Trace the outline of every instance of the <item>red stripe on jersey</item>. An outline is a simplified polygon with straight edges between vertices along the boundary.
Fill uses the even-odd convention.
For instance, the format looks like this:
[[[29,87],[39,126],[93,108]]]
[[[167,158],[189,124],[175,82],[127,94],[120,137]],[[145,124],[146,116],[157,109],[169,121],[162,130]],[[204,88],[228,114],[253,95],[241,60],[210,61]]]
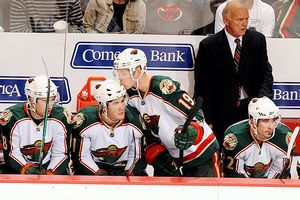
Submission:
[[[216,139],[215,135],[212,132],[198,147],[195,152],[192,153],[184,157],[184,163],[186,163],[198,157],[213,143]]]

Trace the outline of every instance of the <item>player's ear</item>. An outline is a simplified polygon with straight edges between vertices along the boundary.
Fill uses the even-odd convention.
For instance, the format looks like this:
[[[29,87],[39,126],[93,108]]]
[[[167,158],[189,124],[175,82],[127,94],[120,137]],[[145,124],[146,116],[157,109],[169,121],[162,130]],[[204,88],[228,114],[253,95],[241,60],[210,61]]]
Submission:
[[[136,77],[140,77],[142,72],[141,66],[137,66],[135,70],[134,75]]]

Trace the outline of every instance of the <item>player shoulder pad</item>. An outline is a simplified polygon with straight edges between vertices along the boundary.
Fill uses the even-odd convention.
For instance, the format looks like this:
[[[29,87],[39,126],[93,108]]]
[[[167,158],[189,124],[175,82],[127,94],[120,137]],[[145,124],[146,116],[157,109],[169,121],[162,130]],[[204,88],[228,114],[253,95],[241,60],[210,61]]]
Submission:
[[[0,123],[3,127],[4,126],[11,120],[12,114],[10,110],[8,109],[6,110],[5,110],[1,113],[0,118]]]
[[[275,130],[275,134],[273,138],[269,141],[276,145],[280,148],[284,150],[285,151],[287,151],[287,148],[291,138],[292,132],[289,128],[289,127],[284,124],[280,124]]]

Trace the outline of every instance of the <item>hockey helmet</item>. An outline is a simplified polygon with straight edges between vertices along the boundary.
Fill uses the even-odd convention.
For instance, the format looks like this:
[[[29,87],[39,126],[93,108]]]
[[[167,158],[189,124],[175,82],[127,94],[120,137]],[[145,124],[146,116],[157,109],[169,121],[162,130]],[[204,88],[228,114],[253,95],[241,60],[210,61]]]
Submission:
[[[253,98],[250,102],[248,106],[249,117],[251,117],[255,119],[255,120],[262,119],[271,119],[279,117],[279,109],[272,100],[265,96],[261,98]]]
[[[107,103],[110,101],[117,99],[123,96],[126,96],[126,90],[118,81],[110,79],[107,79],[107,80],[100,82],[96,83],[94,87],[94,96],[97,101],[105,107],[107,107]]]
[[[280,123],[281,117],[280,119],[279,109],[272,100],[267,97],[264,97],[260,98],[253,98],[248,105],[249,119],[253,118],[253,122],[249,121],[250,126],[254,129],[254,136],[260,140],[265,141],[269,140],[273,137],[275,133],[275,129],[278,125]],[[267,121],[263,121],[261,122],[269,125],[271,122],[274,127],[274,129],[272,135],[268,138],[264,138],[260,136],[260,133],[258,133],[258,125],[259,119],[267,119]]]
[[[48,78],[44,75],[39,75],[41,76],[32,77],[27,80],[25,84],[25,94],[28,100],[30,96],[31,97],[33,98],[33,102],[36,103],[38,98],[45,98],[47,97],[48,87]],[[57,95],[57,87],[50,79],[50,97],[58,96]]]
[[[114,63],[114,70],[127,69],[129,69],[131,77],[132,76],[136,73],[135,72],[137,67],[140,66],[142,70],[142,75],[146,70],[147,66],[147,59],[145,54],[142,50],[138,49],[131,48],[127,48],[121,52],[115,60]]]

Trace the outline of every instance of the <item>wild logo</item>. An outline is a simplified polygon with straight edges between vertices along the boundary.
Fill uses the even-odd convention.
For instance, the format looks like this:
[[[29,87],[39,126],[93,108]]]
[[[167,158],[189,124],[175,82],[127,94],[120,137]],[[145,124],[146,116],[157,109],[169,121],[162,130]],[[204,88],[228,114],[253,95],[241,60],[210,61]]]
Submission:
[[[245,169],[246,173],[250,176],[248,177],[255,178],[259,178],[264,177],[267,172],[269,169],[272,163],[272,160],[270,160],[270,162],[268,164],[264,165],[264,163],[260,162],[255,163],[255,165],[253,166],[249,166],[245,165]]]
[[[82,113],[78,113],[73,119],[73,128],[75,129],[81,126],[84,120],[84,115]]]
[[[41,140],[36,140],[34,144],[27,145],[22,147],[21,149],[21,153],[26,156],[26,157],[28,160],[37,162],[39,161],[39,157],[41,146]],[[52,141],[45,143],[44,148],[44,157],[46,156],[52,144]]]
[[[223,145],[226,150],[233,150],[236,146],[238,142],[237,138],[234,134],[230,133],[231,134],[227,134],[224,138],[224,140]]]
[[[92,153],[100,162],[109,163],[115,163],[122,155],[126,150],[127,148],[127,146],[122,148],[119,148],[115,145],[111,145],[106,148],[102,148],[95,150],[97,151],[92,151]]]
[[[168,22],[172,22],[176,21],[180,19],[183,13],[181,9],[181,8],[176,5],[163,5],[158,8],[156,13],[158,17],[164,21]]]
[[[0,116],[0,124],[3,126],[5,126],[10,120],[12,116],[12,112],[11,114],[10,110],[6,110],[2,112]]]
[[[176,89],[176,86],[173,81],[169,79],[164,79],[166,80],[162,80],[159,85],[160,89],[161,90],[163,94],[169,94],[173,93]]]

